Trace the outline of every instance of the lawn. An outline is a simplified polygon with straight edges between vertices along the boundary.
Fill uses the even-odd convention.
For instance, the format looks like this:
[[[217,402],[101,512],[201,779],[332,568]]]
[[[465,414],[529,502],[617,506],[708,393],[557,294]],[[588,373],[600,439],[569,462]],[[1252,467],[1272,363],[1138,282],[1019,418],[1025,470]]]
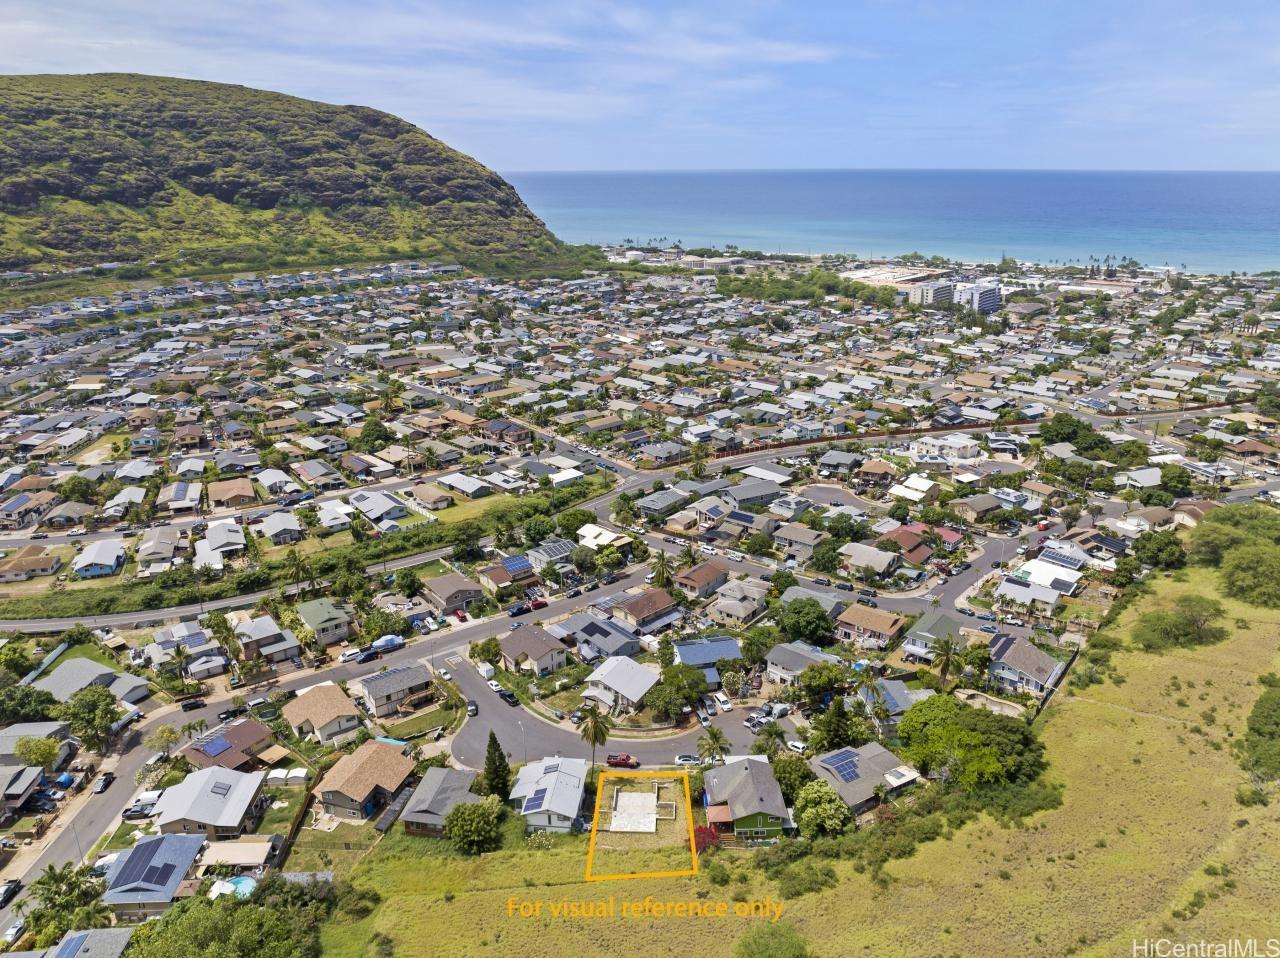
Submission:
[[[305,826],[300,829],[284,866],[284,870],[305,872],[324,871],[333,871],[337,877],[346,877],[375,844],[377,835],[371,822],[356,824],[340,824],[331,832],[318,831]]]
[[[1217,941],[1266,932],[1274,923],[1275,888],[1280,887],[1280,805],[1246,809],[1233,800],[1242,776],[1228,749],[1259,692],[1258,673],[1280,670],[1280,613],[1226,602],[1229,624],[1241,617],[1248,625],[1215,647],[1157,655],[1121,651],[1114,660],[1126,681],[1062,693],[1040,722],[1052,779],[1065,785],[1062,806],[1010,829],[985,819],[920,847],[913,857],[889,864],[890,885],[881,889],[845,862],[836,861],[837,886],[788,901],[784,918],[795,924],[821,958],[846,955],[1112,956],[1129,953],[1131,938]],[[367,919],[325,926],[325,955],[362,956],[373,933],[389,935],[402,958],[433,955],[644,956],[665,952],[728,956],[746,922],[635,921],[621,917],[579,922],[507,918],[507,897],[594,900],[609,894],[679,898],[777,895],[775,884],[738,864],[743,853],[719,853],[734,875],[732,884],[720,889],[701,877],[584,883],[585,841],[575,836],[544,852],[514,846],[478,859],[381,846],[352,872],[354,882],[379,889],[384,901]],[[1113,631],[1122,637],[1135,616],[1183,592],[1215,592],[1214,574],[1199,570],[1154,583],[1153,594],[1125,613]],[[1230,882],[1205,872],[1229,867]],[[1186,908],[1198,891],[1205,896],[1200,908]],[[648,852],[632,854],[640,872]]]
[[[419,714],[401,723],[386,726],[388,734],[394,738],[405,739],[413,735],[421,733],[434,728],[448,726],[454,714],[441,707],[435,707]]]
[[[58,659],[55,665],[76,658],[86,658],[114,669],[119,669],[119,662],[107,651],[95,643],[88,642],[72,646],[65,651]]]
[[[306,789],[295,787],[272,790],[267,793],[273,806],[277,801],[286,803],[282,808],[267,807],[257,831],[262,834],[270,834],[287,835],[294,817],[308,795]]]
[[[460,501],[455,496],[455,505],[432,513],[438,520],[445,523],[458,522],[479,517],[490,507],[496,504],[512,501],[516,498],[508,493],[499,493],[476,499],[468,499]]]
[[[157,834],[149,829],[150,822],[123,822],[108,836],[106,841],[99,850],[102,854],[132,848],[135,843],[135,835],[140,832],[146,835]]]

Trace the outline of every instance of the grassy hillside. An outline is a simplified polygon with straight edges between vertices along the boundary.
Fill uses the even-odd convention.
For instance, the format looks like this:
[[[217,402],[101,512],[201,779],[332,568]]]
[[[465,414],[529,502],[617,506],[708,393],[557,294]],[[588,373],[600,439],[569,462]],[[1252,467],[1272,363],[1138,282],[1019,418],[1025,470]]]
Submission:
[[[401,119],[366,107],[330,105],[239,86],[127,74],[0,76],[0,265],[0,269],[63,268],[111,261],[158,262],[152,274],[231,268],[350,262],[395,257],[443,257],[486,269],[544,262],[549,268],[573,262],[582,254],[558,242],[503,178]]]

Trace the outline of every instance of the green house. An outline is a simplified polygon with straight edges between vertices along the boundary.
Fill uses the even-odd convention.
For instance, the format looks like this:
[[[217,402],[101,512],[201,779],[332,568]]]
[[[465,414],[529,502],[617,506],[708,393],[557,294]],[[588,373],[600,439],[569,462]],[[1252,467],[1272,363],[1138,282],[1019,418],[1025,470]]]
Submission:
[[[771,766],[766,757],[753,755],[732,760],[727,764],[707,771],[704,775],[704,802],[708,824],[722,832],[732,831],[736,839],[748,842],[774,841],[793,827],[781,790],[773,775]]]

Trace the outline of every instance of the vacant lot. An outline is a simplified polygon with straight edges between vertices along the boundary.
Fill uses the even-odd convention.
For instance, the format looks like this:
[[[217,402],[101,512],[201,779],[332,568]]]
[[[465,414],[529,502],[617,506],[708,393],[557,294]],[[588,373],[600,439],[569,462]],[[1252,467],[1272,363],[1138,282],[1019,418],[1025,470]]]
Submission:
[[[1258,693],[1257,674],[1280,669],[1280,614],[1226,602],[1231,637],[1215,647],[1166,654],[1120,653],[1114,659],[1127,681],[1063,695],[1041,721],[1053,779],[1065,785],[1062,806],[1008,830],[986,820],[972,824],[887,867],[892,883],[883,889],[837,861],[838,886],[788,902],[784,916],[799,928],[821,958],[851,955],[1128,956],[1134,936],[1216,940],[1273,934],[1275,901],[1280,884],[1280,804],[1248,809],[1234,802],[1236,787],[1244,780],[1228,751]],[[385,901],[367,920],[325,928],[326,955],[360,956],[374,932],[389,935],[402,958],[433,955],[648,956],[659,952],[727,956],[747,920],[722,923],[614,918],[579,922],[507,918],[507,898],[597,900],[609,894],[674,898],[704,893],[715,899],[776,894],[776,887],[734,854],[719,854],[734,876],[729,886],[715,887],[704,877],[583,883],[584,838],[571,838],[544,852],[515,846],[475,860],[447,854],[441,844],[412,845],[403,837],[398,845],[381,845],[351,873],[354,881],[380,889]],[[1133,617],[1184,592],[1216,593],[1214,574],[1198,570],[1154,583],[1153,594],[1124,615],[1115,632],[1124,636]],[[656,849],[626,852],[632,871],[647,871]]]

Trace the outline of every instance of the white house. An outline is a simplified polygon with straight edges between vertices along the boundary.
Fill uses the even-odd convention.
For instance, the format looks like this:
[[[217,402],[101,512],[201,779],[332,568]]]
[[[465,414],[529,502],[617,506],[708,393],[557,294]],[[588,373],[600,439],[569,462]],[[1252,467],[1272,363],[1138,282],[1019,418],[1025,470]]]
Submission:
[[[569,833],[579,815],[583,799],[588,766],[585,759],[552,757],[530,762],[521,768],[509,796],[510,803],[525,819],[527,831],[547,831]]]

